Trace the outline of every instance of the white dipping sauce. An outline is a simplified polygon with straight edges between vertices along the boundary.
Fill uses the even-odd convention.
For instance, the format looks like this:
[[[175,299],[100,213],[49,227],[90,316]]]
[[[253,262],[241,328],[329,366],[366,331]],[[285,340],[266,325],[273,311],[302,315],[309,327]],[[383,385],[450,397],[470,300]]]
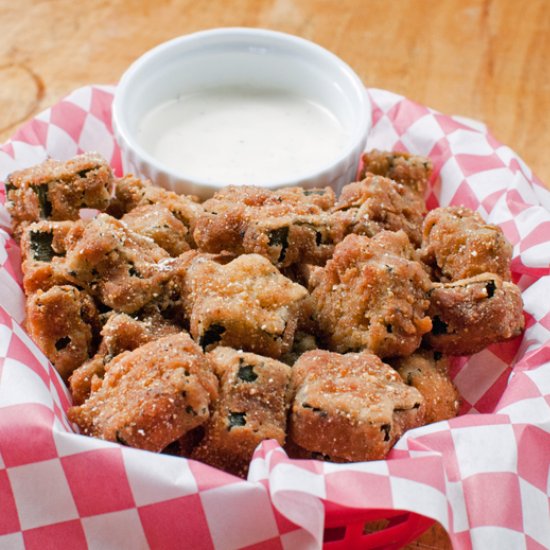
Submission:
[[[336,117],[325,107],[304,96],[279,90],[244,87],[221,87],[181,96],[175,99],[161,104],[145,115],[138,125],[138,139],[145,150],[168,167],[189,177],[209,183],[220,182],[261,185],[278,180],[284,180],[322,167],[335,158],[344,147],[349,137]]]

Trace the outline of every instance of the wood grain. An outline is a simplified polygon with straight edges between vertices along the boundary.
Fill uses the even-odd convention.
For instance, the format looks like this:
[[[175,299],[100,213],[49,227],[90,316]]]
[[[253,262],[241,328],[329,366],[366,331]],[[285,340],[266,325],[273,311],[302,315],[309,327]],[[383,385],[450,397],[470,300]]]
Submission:
[[[546,184],[550,186],[550,166],[545,159],[550,146],[550,135],[542,121],[550,110],[550,8],[547,0],[520,2],[516,0],[405,0],[390,3],[386,0],[210,0],[83,0],[76,2],[69,0],[21,0],[0,3],[0,139],[6,139],[22,121],[55,102],[78,86],[93,83],[115,83],[129,63],[149,48],[167,39],[197,30],[219,26],[259,26],[297,34],[320,43],[346,60],[358,73],[367,85],[389,89],[444,112],[476,118],[488,124],[496,138],[516,150]]]
[[[547,160],[550,143],[550,134],[544,122],[550,111],[550,11],[548,0],[405,0],[390,2],[386,0],[162,0],[47,0],[20,0],[0,4],[0,140],[7,139],[19,124],[55,102],[78,86],[94,83],[115,83],[130,63],[149,48],[170,38],[203,29],[221,26],[258,26],[296,34],[312,40],[331,50],[348,62],[368,86],[389,89],[448,114],[457,114],[481,120],[489,126],[496,138],[516,150],[546,184],[550,186],[550,165]],[[441,527],[436,527],[407,548],[412,549],[450,549],[449,539]]]

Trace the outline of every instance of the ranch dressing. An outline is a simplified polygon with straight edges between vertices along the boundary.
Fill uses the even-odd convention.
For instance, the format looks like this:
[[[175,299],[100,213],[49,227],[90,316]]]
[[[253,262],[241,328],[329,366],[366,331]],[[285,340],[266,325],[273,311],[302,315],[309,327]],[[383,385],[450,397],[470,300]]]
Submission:
[[[145,150],[168,167],[189,177],[209,183],[218,182],[261,185],[278,180],[284,180],[322,167],[336,157],[346,144],[348,137],[338,119],[325,107],[307,97],[280,90],[240,87],[214,88],[180,96],[176,99],[163,103],[151,110],[139,123],[138,138]]]

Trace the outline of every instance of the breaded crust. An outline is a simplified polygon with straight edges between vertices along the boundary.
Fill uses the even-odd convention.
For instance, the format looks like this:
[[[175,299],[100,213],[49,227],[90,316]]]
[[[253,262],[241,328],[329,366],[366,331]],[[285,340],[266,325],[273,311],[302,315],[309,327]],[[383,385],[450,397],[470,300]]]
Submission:
[[[383,231],[371,238],[365,236],[351,235],[336,247],[333,257],[316,277],[316,285],[312,293],[315,304],[315,317],[323,338],[330,349],[342,353],[367,349],[381,357],[403,356],[411,354],[420,344],[422,336],[431,329],[431,322],[427,314],[429,303],[428,298],[431,282],[420,264],[415,260],[416,254],[404,232]]]
[[[24,225],[44,219],[61,221],[79,219],[80,208],[89,208],[104,211],[109,203],[113,180],[112,172],[107,162],[97,153],[84,153],[64,162],[51,159],[33,167],[14,172],[8,176],[6,183],[7,199],[7,208],[11,215],[15,234],[18,238]]]
[[[26,308],[26,328],[31,337],[54,365],[64,380],[67,380],[71,373],[85,361],[95,353],[94,341],[99,331],[99,319],[97,309],[91,297],[84,291],[68,285],[50,287],[47,291],[39,290],[28,298]]]
[[[405,185],[422,197],[424,194],[428,183],[433,171],[432,163],[429,158],[410,154],[405,152],[397,152],[381,151],[377,149],[364,153],[362,158],[363,164],[363,168],[361,172],[361,178],[365,177],[367,173],[371,173],[389,178]]]
[[[140,206],[155,205],[162,206],[170,211],[186,228],[185,238],[190,247],[194,247],[192,232],[196,220],[202,212],[202,205],[198,203],[197,197],[177,194],[152,184],[149,180],[138,178],[132,175],[128,175],[122,178],[115,179],[114,186],[114,196],[109,206],[108,213],[118,218]]]
[[[186,239],[188,234],[188,228],[167,208],[160,204],[138,206],[124,215],[121,220],[131,230],[139,234],[150,238],[159,246],[168,252],[171,256],[175,257],[186,251],[191,247]]]
[[[430,307],[428,312],[432,319],[433,325],[432,331],[425,335],[426,342],[434,349],[450,355],[471,355],[494,343],[503,341],[519,335],[524,328],[523,307],[521,292],[516,285],[502,280],[498,275],[486,273],[477,276],[445,284],[435,283],[430,295]]]
[[[96,378],[99,383],[103,378],[106,367],[113,358],[125,351],[131,351],[146,343],[168,335],[180,332],[181,328],[167,321],[159,313],[144,315],[142,319],[135,318],[123,313],[111,313],[103,326],[100,334],[102,339],[97,354],[74,371],[70,377],[69,382],[74,404],[82,404],[90,394]]]
[[[290,367],[276,360],[219,346],[210,355],[220,382],[220,395],[218,400],[214,402],[212,415],[205,425],[205,436],[192,453],[191,457],[245,478],[255,448],[265,439],[276,439],[282,446],[285,440],[286,416],[290,401],[289,388],[291,372]]]
[[[162,337],[180,332],[180,328],[172,323],[164,319],[158,312],[142,315],[141,318],[135,318],[123,313],[115,313],[109,317],[107,321],[103,326],[101,331],[102,341],[106,354],[113,357],[125,351],[132,350],[137,348],[144,344]]]
[[[291,440],[287,438],[284,447],[284,449],[289,458],[304,460],[317,460],[326,462],[341,463],[346,463],[350,461],[331,455],[330,456],[316,451],[310,451],[301,447]]]
[[[106,214],[100,214],[87,224],[79,238],[73,240],[67,249],[66,258],[67,276],[76,284],[82,286],[107,306],[116,310],[127,313],[134,313],[161,294],[164,286],[170,277],[170,272],[161,261],[171,258],[167,252],[155,244],[153,240],[133,232],[122,222]]]
[[[111,357],[101,352],[97,352],[94,356],[83,363],[72,372],[68,380],[72,398],[73,405],[82,405],[90,395],[93,389],[100,387],[105,373],[105,366],[111,359]]]
[[[213,255],[188,253],[192,259],[185,275],[185,283],[183,293],[187,317],[190,322],[190,331],[193,337],[206,351],[218,345],[233,347],[276,358],[287,352],[292,346],[302,303],[308,294],[306,289],[286,278],[264,257],[253,254],[242,255],[228,263],[219,263],[219,257]]]
[[[427,215],[423,225],[422,260],[433,269],[434,279],[444,282],[456,281],[484,273],[493,273],[506,281],[510,280],[510,265],[512,253],[512,247],[499,227],[487,224],[479,214],[465,207],[449,206],[432,210]]]
[[[302,355],[292,369],[292,386],[295,392],[289,424],[289,438],[300,447],[309,451],[349,461],[375,460],[384,458],[396,441],[406,430],[424,424],[424,400],[416,389],[406,385],[398,374],[376,356],[367,352],[343,355],[315,349]]]
[[[69,244],[68,235],[82,229],[84,225],[82,221],[49,221],[45,220],[27,225],[23,228],[20,241],[23,277],[23,285],[26,295],[32,294],[38,290],[46,290],[55,285],[62,285],[70,283],[66,273],[65,260],[66,251]]]
[[[439,352],[431,350],[419,350],[410,356],[397,359],[391,362],[394,367],[407,385],[415,387],[423,396],[425,403],[425,423],[427,424],[456,417],[460,403],[460,396],[449,375],[449,359]]]
[[[367,174],[363,180],[345,185],[342,191],[333,211],[348,215],[350,225],[347,231],[371,237],[382,230],[398,231],[402,229],[417,248],[421,243],[423,216],[427,210],[422,196],[415,192],[405,185],[384,177],[371,174]]]
[[[217,397],[218,385],[210,360],[184,332],[164,337],[144,345],[133,351],[121,354],[110,362],[101,386],[89,396],[83,405],[69,409],[68,414],[70,420],[76,423],[85,434],[111,441],[117,441],[122,444],[158,452],[190,430],[204,423],[209,418],[209,404]]]
[[[314,264],[323,264],[330,257],[335,243],[340,241],[345,234],[345,219],[331,216],[330,211],[335,201],[334,193],[330,188],[305,190],[301,188],[286,188],[274,191],[252,186],[230,186],[221,190],[203,204],[204,212],[197,221],[194,232],[195,241],[201,251],[212,253],[226,251],[236,255],[247,253],[260,254],[281,268],[305,261]]]

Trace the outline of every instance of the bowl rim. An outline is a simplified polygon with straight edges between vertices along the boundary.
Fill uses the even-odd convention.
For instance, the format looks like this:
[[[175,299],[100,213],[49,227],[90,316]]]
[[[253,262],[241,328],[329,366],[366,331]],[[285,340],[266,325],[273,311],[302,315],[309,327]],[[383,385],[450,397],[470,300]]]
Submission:
[[[183,44],[204,40],[220,38],[228,40],[262,38],[273,38],[284,44],[295,45],[309,53],[322,56],[334,65],[350,83],[357,110],[354,117],[355,121],[349,141],[345,148],[329,161],[312,170],[298,173],[296,177],[272,180],[262,180],[261,187],[269,189],[298,185],[302,182],[318,179],[324,174],[343,164],[360,149],[359,154],[363,151],[368,133],[372,125],[372,109],[365,86],[359,77],[351,67],[334,53],[314,42],[298,36],[274,30],[252,27],[220,27],[198,31],[179,36],[159,44],[138,57],[124,72],[116,88],[112,108],[112,120],[113,132],[123,155],[128,148],[141,162],[150,165],[156,174],[164,174],[171,180],[184,182],[193,187],[201,187],[214,191],[239,182],[219,181],[206,181],[174,169],[160,161],[145,149],[137,140],[135,134],[130,131],[127,119],[128,114],[124,107],[127,94],[131,92],[133,82],[141,69],[152,60]]]

